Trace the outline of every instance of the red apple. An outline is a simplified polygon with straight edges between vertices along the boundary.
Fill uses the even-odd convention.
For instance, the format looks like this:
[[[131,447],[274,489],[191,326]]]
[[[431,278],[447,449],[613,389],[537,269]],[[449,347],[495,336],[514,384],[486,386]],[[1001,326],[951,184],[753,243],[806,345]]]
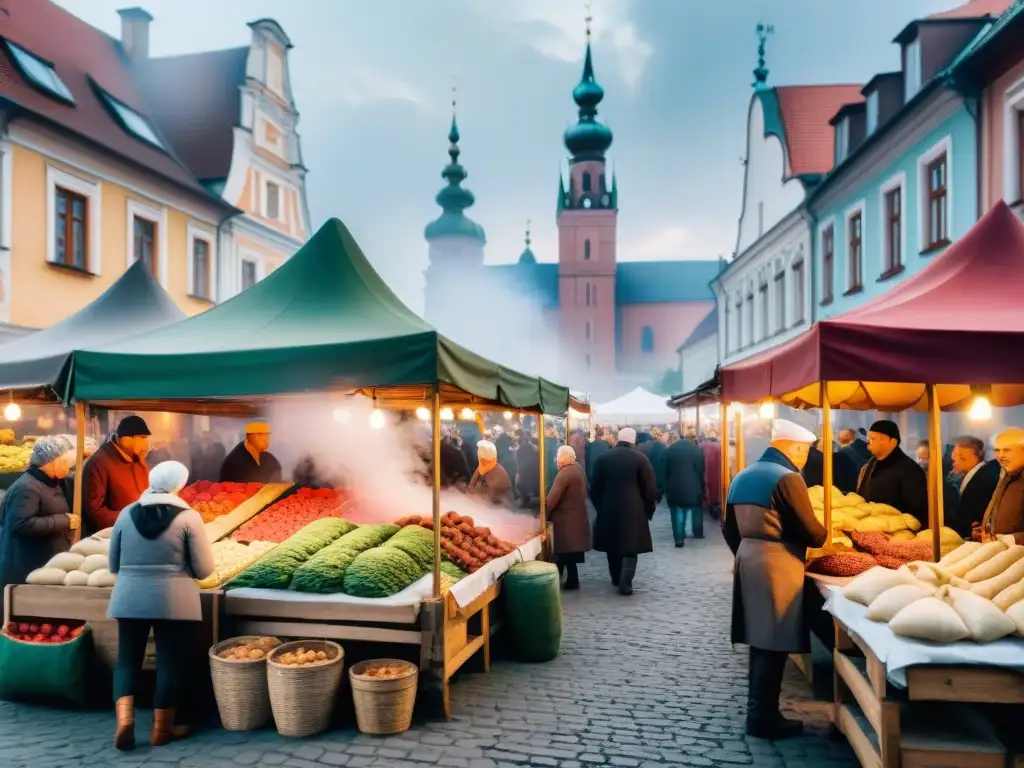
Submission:
[[[81,635],[84,629],[84,624],[83,626],[79,626],[71,630],[70,637],[72,638],[76,638]]]
[[[30,625],[26,623],[20,623],[18,626],[18,630],[20,634],[28,634],[30,630]]]
[[[47,623],[41,625],[39,631],[44,634],[48,635],[52,635],[54,630],[52,624]]]
[[[40,632],[38,624],[34,624],[34,623],[29,625],[28,631],[33,634],[36,634]]]
[[[41,633],[36,633],[33,637],[31,641],[35,643],[45,642],[46,636]]]
[[[69,634],[71,630],[68,625],[62,624],[57,629],[57,633],[62,636],[65,636]]]

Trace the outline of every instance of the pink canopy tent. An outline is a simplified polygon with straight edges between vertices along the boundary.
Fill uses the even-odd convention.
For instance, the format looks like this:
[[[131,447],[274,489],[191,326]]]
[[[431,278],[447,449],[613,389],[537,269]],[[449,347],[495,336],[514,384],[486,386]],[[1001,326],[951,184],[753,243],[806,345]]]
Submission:
[[[985,394],[996,407],[1024,404],[1024,226],[1002,200],[964,235],[916,275],[853,311],[821,321],[793,340],[722,370],[722,396],[729,402],[754,402],[772,398],[796,407],[821,407],[821,382],[827,382],[827,399],[833,407],[892,411],[910,408],[926,409],[925,386],[934,383],[940,407],[949,411],[968,406],[974,394]]]

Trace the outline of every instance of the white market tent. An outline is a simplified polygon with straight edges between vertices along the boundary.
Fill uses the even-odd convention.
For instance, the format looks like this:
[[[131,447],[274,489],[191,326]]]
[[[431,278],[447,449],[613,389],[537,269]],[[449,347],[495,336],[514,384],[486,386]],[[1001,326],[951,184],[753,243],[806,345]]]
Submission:
[[[597,422],[641,426],[666,424],[675,422],[677,418],[676,412],[667,406],[665,397],[651,392],[639,386],[633,390],[611,401],[593,406],[594,417]]]

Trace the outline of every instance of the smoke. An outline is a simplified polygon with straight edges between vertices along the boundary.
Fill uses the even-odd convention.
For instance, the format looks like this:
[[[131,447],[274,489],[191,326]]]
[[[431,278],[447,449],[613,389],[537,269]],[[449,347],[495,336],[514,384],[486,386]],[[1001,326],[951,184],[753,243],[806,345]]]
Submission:
[[[282,462],[286,480],[293,480],[296,467],[305,459],[311,459],[323,484],[346,487],[356,506],[351,516],[354,522],[392,522],[408,515],[430,516],[432,512],[432,492],[423,476],[425,470],[423,456],[430,456],[431,436],[429,423],[410,418],[404,419],[396,412],[376,411],[371,400],[360,396],[335,401],[324,396],[276,401],[265,414],[272,425],[271,452]],[[456,490],[442,491],[441,514],[451,510],[473,517],[475,524],[490,527],[495,535],[518,544],[532,537],[539,528],[535,517],[498,509]]]

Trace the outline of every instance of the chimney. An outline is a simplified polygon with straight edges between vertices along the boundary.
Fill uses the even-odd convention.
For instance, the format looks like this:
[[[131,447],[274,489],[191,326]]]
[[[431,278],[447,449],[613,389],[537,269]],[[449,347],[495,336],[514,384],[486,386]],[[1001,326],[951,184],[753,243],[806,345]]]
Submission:
[[[117,11],[121,18],[121,41],[124,48],[131,58],[141,60],[148,58],[149,50],[149,25],[153,18],[147,11],[140,7],[125,8]]]

